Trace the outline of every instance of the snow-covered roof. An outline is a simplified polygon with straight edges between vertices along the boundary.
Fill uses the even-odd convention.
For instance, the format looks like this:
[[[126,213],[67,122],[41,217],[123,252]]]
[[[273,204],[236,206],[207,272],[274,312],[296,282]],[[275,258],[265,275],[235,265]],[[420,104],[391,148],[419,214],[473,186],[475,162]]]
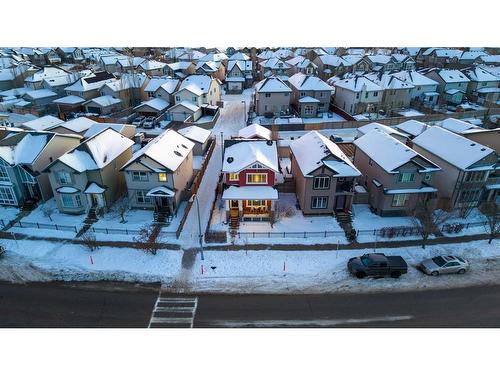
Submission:
[[[289,77],[288,82],[298,90],[313,91],[331,91],[332,90],[331,86],[319,78],[315,76],[310,76],[299,72]]]
[[[318,103],[321,102],[317,99],[310,96],[306,96],[299,99],[299,103]]]
[[[353,64],[348,61],[347,61],[342,57],[334,55],[326,54],[318,57],[319,60],[325,65],[337,67],[341,65],[345,66],[349,66]]]
[[[205,94],[209,91],[213,78],[207,75],[191,75],[182,80],[178,90],[179,91],[186,89],[192,92],[197,95]]]
[[[438,75],[446,82],[448,83],[469,82],[469,80],[465,75],[465,74],[458,70],[442,69],[438,71]]]
[[[105,96],[100,96],[92,99],[87,102],[86,105],[93,103],[99,105],[97,106],[104,107],[111,106],[116,104],[121,103],[121,99],[115,98],[113,96],[109,95],[103,95]]]
[[[78,96],[72,95],[68,95],[70,96],[67,96],[60,98],[54,100],[53,103],[58,104],[79,104],[84,102],[86,100]]]
[[[495,151],[488,147],[475,142],[468,139],[443,128],[438,126],[432,126],[417,137],[413,139],[413,143],[428,151],[460,169],[464,170]]]
[[[150,70],[161,69],[167,64],[162,62],[154,60],[143,60],[139,65],[142,69],[146,70]]]
[[[408,82],[416,86],[433,85],[438,85],[438,82],[437,82],[426,76],[416,71],[403,71],[392,74],[392,75],[396,77],[405,82]]]
[[[379,64],[384,65],[390,62],[391,58],[391,56],[379,54],[375,55],[368,55],[366,56],[368,60],[375,64]]]
[[[349,177],[360,176],[361,174],[359,171],[349,159],[340,149],[335,143],[316,131],[311,131],[290,143],[290,148],[296,160],[303,175],[306,176],[315,170],[324,165],[331,169],[339,176]],[[329,160],[324,160],[328,158]]]
[[[244,61],[250,60],[250,57],[244,53],[240,52],[237,52],[235,53],[229,57],[229,61],[236,60],[246,60]]]
[[[258,124],[252,124],[243,128],[238,131],[238,136],[242,138],[250,139],[255,137],[263,139],[270,140],[272,136],[272,131]]]
[[[413,160],[414,158],[418,157],[426,161],[435,170],[439,167],[412,149],[388,134],[378,129],[374,129],[354,141],[355,145],[366,154],[388,173],[394,173],[394,170]]]
[[[174,197],[175,195],[175,191],[165,186],[160,186],[150,189],[146,194],[146,196],[161,197]]]
[[[278,191],[270,186],[244,186],[240,187],[234,186],[230,186],[223,192],[222,197],[223,200],[278,200]]]
[[[128,128],[134,128],[135,130],[135,126],[130,124],[105,123],[93,123],[83,135],[84,138],[89,138],[93,136],[98,133],[99,133],[108,128],[114,129],[116,131],[122,134],[123,134],[124,130]]]
[[[147,101],[143,102],[134,108],[135,110],[139,110],[146,106],[147,106],[154,109],[158,111],[161,111],[168,107],[169,103],[166,101],[160,98],[154,98]]]
[[[193,126],[195,125],[184,128],[178,130],[178,133],[191,140],[200,143],[205,143],[211,135],[211,131],[200,127],[196,126]]]
[[[236,65],[238,67],[240,71],[245,72],[252,72],[252,69],[253,65],[252,61],[236,60],[231,60],[228,62],[228,66],[227,71],[229,72],[233,70]]]
[[[428,125],[422,122],[415,120],[409,120],[404,122],[397,125],[396,124],[396,128],[404,132],[413,136],[417,136],[419,135],[429,127]]]
[[[91,76],[83,77],[78,80],[72,85],[65,88],[66,91],[75,92],[85,92],[99,89],[107,83],[111,82],[116,81],[116,78],[108,76],[103,79],[99,79],[93,75]],[[102,74],[103,78],[106,75]]]
[[[443,128],[458,134],[463,134],[476,132],[487,131],[483,128],[465,121],[453,118],[448,118],[444,120],[438,125]]]
[[[130,74],[126,73],[121,76],[119,80],[113,80],[104,84],[102,88],[107,87],[113,91],[116,92],[132,88],[141,88],[148,77],[144,74]]]
[[[176,171],[180,165],[190,153],[195,144],[185,137],[172,129],[168,129],[152,140],[144,147],[133,154],[132,158],[122,167],[122,169],[139,160],[143,164],[152,169],[155,170],[156,168],[147,165],[147,161],[142,159],[144,155],[171,171]]]
[[[377,73],[371,73],[366,75],[366,79],[367,78],[371,80],[378,85],[385,89],[410,89],[416,87],[412,83],[404,81],[393,75],[385,73],[381,75]]]
[[[56,67],[48,66],[42,68],[38,70],[32,75],[28,77],[23,81],[28,82],[40,82],[46,79],[58,77],[69,77],[72,75],[70,74],[64,70]]]
[[[475,67],[471,69],[464,72],[468,77],[470,80],[478,82],[495,82],[500,81],[500,78],[487,71],[480,67]]]
[[[278,92],[293,92],[285,83],[282,79],[276,76],[272,76],[258,82],[255,86],[256,91],[260,93],[264,93],[269,92],[267,93]]]
[[[462,50],[454,49],[435,49],[434,52],[437,57],[447,57],[451,58],[455,57],[459,57],[461,56],[463,52]]]
[[[49,133],[23,132],[19,132],[11,137],[0,140],[0,158],[11,165],[28,164],[32,164],[40,153],[42,151],[53,136],[53,134]]]
[[[57,93],[47,89],[40,89],[38,90],[34,90],[30,91],[23,95],[24,98],[29,98],[33,100],[57,96]]]
[[[278,172],[278,156],[276,142],[268,140],[241,140],[237,141],[226,141],[226,142],[231,142],[224,150],[223,172],[239,172],[253,164],[258,163],[277,172]]]
[[[96,183],[95,182],[91,182],[87,187],[84,192],[84,193],[89,194],[100,194],[104,193],[106,189],[100,186]]]
[[[64,123],[64,121],[60,119],[50,115],[48,115],[29,121],[23,123],[22,126],[33,130],[40,131],[45,130],[59,124]]]
[[[72,150],[61,156],[58,160],[80,173],[91,170],[98,170],[103,168],[119,156],[133,145],[133,141],[112,129],[108,128],[85,141]]]
[[[395,135],[403,137],[406,137],[406,135],[393,128],[386,125],[375,122],[362,126],[358,128],[358,130],[361,134],[366,134],[371,131],[375,129],[382,131],[387,134],[391,135]]]
[[[46,130],[50,130],[53,129],[57,127],[62,127],[67,129],[75,133],[81,133],[87,130],[92,126],[97,123],[97,122],[90,119],[86,117],[82,116],[83,117],[78,117],[74,119],[52,126]]]
[[[193,112],[195,112],[199,110],[201,108],[195,104],[194,103],[189,101],[184,100],[174,105],[168,109],[169,112],[173,111],[175,109],[180,106],[181,106]]]
[[[357,77],[337,81],[333,83],[334,87],[340,87],[352,91],[356,92],[360,92],[365,91],[365,92],[378,91],[383,91],[382,87],[376,83],[363,76]]]

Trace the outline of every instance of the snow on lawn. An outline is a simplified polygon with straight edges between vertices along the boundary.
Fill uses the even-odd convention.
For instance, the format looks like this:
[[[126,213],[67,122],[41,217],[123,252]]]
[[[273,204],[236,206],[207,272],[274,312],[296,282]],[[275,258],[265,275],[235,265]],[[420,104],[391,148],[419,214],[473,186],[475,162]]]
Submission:
[[[282,212],[277,222],[271,227],[270,222],[241,222],[238,231],[241,235],[233,241],[238,244],[255,243],[296,243],[307,244],[334,243],[347,243],[344,232],[333,215],[304,216],[301,210],[296,208],[296,196],[292,193],[280,193],[277,204],[278,210]],[[216,231],[228,231],[228,240],[230,240],[229,229],[229,225],[224,223],[226,219],[224,206],[219,196],[218,196],[211,222],[210,229]],[[334,233],[327,233],[325,236],[325,231]],[[289,218],[285,213],[290,214]]]
[[[500,246],[498,240],[489,245],[486,241],[429,246],[425,250],[419,247],[413,247],[375,250],[388,255],[402,255],[409,264],[409,272],[398,279],[356,279],[347,272],[346,265],[348,259],[374,250],[306,251],[228,251],[206,250],[203,263],[198,255],[192,270],[181,269],[182,251],[160,250],[157,255],[148,254],[136,249],[103,247],[91,253],[81,245],[23,240],[19,241],[4,241],[7,251],[6,256],[0,263],[0,279],[12,281],[46,281],[51,279],[72,281],[105,280],[147,282],[162,281],[165,288],[174,291],[224,293],[316,293],[362,292],[458,287],[471,285],[500,283]],[[444,275],[434,278],[423,274],[414,267],[422,260],[434,256],[448,254],[462,256],[471,262],[471,270],[463,275]],[[202,264],[204,272],[200,274]]]
[[[442,232],[444,236],[451,237],[462,236],[467,235],[482,234],[489,233],[489,228],[487,224],[487,218],[480,212],[478,208],[474,208],[465,218],[460,217],[459,212],[454,212],[453,215],[443,226],[449,225],[460,224],[464,225],[463,229],[455,234],[455,232],[449,233],[446,231]]]
[[[40,241],[19,240],[19,241],[6,241],[7,254],[0,264],[0,279],[14,281],[21,281],[23,277],[27,280],[34,281],[44,281],[48,279],[73,281],[96,280],[141,281],[148,282],[165,281],[176,275],[181,264],[182,252],[165,250],[154,255],[146,253],[137,249],[104,247],[92,252],[88,250],[81,245]]]
[[[0,206],[0,218],[3,222],[4,225],[6,225],[12,220],[16,218],[20,211],[20,209],[16,207],[10,206]],[[0,229],[3,227],[0,221]]]
[[[86,216],[85,214],[75,215],[66,214],[59,212],[54,197],[46,202],[40,204],[32,211],[20,221],[19,226],[17,225],[8,230],[11,232],[20,233],[36,237],[74,238],[79,229],[83,227]],[[49,219],[44,213],[45,209],[52,211]],[[57,229],[55,226],[63,227]],[[40,227],[36,227],[37,223]]]
[[[367,233],[359,233],[357,239],[358,243],[359,242],[385,241],[406,239],[408,240],[421,238],[417,236],[393,237],[392,238],[376,236],[373,232],[379,229],[393,227],[414,227],[410,217],[382,217],[371,212],[368,204],[352,204],[353,218],[353,228],[360,231],[372,231]]]
[[[238,251],[232,252],[206,251],[204,263],[198,258],[194,266],[192,277],[183,286],[184,290],[195,292],[234,293],[322,293],[388,291],[430,288],[446,288],[471,285],[500,283],[500,247],[498,242],[488,245],[486,241],[458,244],[429,246],[424,250],[419,247],[412,247],[396,249],[377,249],[376,252],[383,252],[388,255],[402,255],[410,266],[407,274],[398,279],[387,278],[383,279],[357,279],[349,274],[346,268],[346,263],[350,257],[361,255],[371,250],[311,251]],[[422,259],[445,254],[452,254],[461,256],[471,261],[471,270],[464,275],[442,275],[438,277],[427,276],[414,268]],[[201,274],[201,264],[204,265],[204,275]],[[167,283],[165,286],[177,290],[173,286]]]

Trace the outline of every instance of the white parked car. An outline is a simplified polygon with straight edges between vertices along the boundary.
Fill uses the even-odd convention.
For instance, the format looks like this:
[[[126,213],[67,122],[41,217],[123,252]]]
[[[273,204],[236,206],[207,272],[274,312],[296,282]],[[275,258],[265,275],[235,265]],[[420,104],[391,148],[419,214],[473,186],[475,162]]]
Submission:
[[[422,271],[428,275],[437,276],[441,274],[446,274],[455,273],[462,274],[466,272],[470,267],[468,262],[462,258],[457,256],[436,256],[436,257],[422,261],[419,266]]]

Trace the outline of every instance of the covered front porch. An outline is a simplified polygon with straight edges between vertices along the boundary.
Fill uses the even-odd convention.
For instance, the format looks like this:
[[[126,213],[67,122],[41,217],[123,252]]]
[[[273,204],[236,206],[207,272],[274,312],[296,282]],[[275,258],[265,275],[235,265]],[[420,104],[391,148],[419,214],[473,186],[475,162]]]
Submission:
[[[146,196],[150,198],[153,205],[154,211],[165,215],[170,217],[175,214],[177,209],[175,201],[175,191],[165,186],[160,186],[152,189],[147,192]]]
[[[233,224],[240,221],[269,221],[275,210],[275,203],[278,199],[278,193],[276,189],[268,186],[245,186],[241,187],[231,186],[223,192],[222,199],[225,203],[226,219]]]

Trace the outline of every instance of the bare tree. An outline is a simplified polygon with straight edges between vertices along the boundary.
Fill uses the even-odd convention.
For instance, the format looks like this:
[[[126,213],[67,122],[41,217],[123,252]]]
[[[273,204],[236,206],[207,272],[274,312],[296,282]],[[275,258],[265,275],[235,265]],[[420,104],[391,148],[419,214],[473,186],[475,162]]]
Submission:
[[[410,212],[411,220],[413,225],[422,239],[422,248],[425,248],[428,238],[433,234],[439,231],[440,226],[450,219],[451,215],[450,213],[444,210],[435,210],[433,202],[430,200],[421,199],[416,204],[414,210]]]
[[[88,232],[88,231],[84,233],[83,233],[81,237],[81,239],[83,246],[92,252],[95,250],[99,249],[99,246],[94,233]]]
[[[120,223],[126,223],[125,214],[127,211],[129,207],[129,201],[128,197],[124,196],[124,197],[117,201],[115,205],[116,210],[120,217],[121,218]]]
[[[486,224],[485,226],[489,234],[489,239],[488,243],[490,244],[497,236],[500,232],[500,207],[497,203],[493,201],[484,202],[480,205],[479,209],[486,217]]]
[[[138,235],[133,239],[137,243],[138,247],[146,252],[156,255],[159,247],[161,236],[161,226],[152,224],[145,224],[139,231]]]
[[[42,209],[42,212],[44,217],[48,217],[51,222],[53,221],[51,216],[55,213],[56,209],[55,207],[44,206]]]

